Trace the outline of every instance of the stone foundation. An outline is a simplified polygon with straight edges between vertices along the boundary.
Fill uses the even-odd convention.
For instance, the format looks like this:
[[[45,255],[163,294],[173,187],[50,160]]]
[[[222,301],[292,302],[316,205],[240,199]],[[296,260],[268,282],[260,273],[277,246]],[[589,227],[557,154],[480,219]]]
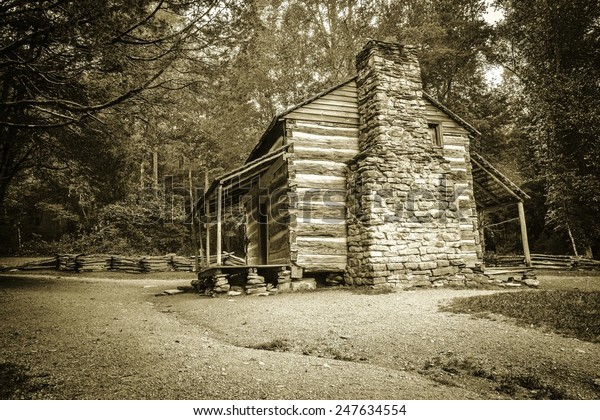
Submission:
[[[256,269],[250,269],[247,278],[245,286],[245,293],[249,295],[256,294],[265,294],[267,291],[267,286],[265,282],[265,277],[257,275]]]

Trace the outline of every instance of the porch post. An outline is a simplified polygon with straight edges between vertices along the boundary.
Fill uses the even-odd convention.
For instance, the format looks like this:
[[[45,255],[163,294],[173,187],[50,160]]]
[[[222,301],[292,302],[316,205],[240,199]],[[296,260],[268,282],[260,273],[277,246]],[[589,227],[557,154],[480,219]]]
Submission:
[[[519,201],[517,204],[519,215],[522,242],[526,265],[529,267],[531,266],[531,257],[529,248],[527,232],[525,216],[524,209],[523,201]]]
[[[206,232],[206,268],[210,267],[210,205],[209,200],[205,200],[205,216],[206,220],[205,224]]]
[[[204,197],[205,215],[206,223],[205,221],[206,235],[206,268],[210,267],[210,200],[207,195],[208,187],[209,187],[208,180],[208,172],[209,171],[205,170],[204,179]]]
[[[220,183],[218,188],[217,203],[217,231],[216,243],[217,251],[216,260],[217,266],[220,266],[222,262],[222,186]]]

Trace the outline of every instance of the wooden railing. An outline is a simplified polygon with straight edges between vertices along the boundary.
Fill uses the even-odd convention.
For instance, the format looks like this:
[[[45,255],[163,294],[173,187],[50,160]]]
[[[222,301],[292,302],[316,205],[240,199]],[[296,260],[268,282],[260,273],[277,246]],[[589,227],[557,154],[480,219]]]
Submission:
[[[587,258],[561,255],[537,254],[531,254],[532,268],[545,269],[568,270],[575,269],[600,270],[600,261]],[[493,255],[485,258],[485,264],[489,267],[517,267],[526,265],[525,257],[521,255],[501,256]]]

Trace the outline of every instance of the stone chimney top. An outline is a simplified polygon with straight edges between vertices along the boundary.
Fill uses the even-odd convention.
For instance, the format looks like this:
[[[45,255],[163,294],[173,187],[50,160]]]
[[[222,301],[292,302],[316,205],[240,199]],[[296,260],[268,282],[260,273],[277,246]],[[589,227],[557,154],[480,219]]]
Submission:
[[[375,40],[370,40],[356,57],[356,66],[359,79],[362,74],[365,78],[368,73],[383,73],[391,71],[395,77],[405,81],[405,88],[409,89],[412,95],[419,97],[422,95],[422,83],[420,67],[417,57],[417,47],[409,45],[405,45]]]

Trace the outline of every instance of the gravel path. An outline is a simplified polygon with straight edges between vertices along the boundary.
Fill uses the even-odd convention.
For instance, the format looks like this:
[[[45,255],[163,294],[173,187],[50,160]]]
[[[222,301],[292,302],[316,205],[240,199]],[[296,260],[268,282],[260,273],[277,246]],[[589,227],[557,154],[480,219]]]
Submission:
[[[163,290],[189,284],[189,278],[168,281],[155,279],[125,280],[94,278],[16,275],[0,277],[0,359],[1,399],[25,398],[30,399],[442,399],[535,398],[547,389],[540,386],[504,388],[513,384],[506,379],[512,376],[534,377],[569,398],[598,399],[600,391],[593,381],[600,376],[600,346],[530,328],[518,327],[508,320],[480,319],[438,311],[439,303],[454,297],[491,292],[456,290],[428,290],[377,295],[360,295],[341,290],[333,290],[275,296],[209,299],[186,293],[172,296],[155,296]]]

